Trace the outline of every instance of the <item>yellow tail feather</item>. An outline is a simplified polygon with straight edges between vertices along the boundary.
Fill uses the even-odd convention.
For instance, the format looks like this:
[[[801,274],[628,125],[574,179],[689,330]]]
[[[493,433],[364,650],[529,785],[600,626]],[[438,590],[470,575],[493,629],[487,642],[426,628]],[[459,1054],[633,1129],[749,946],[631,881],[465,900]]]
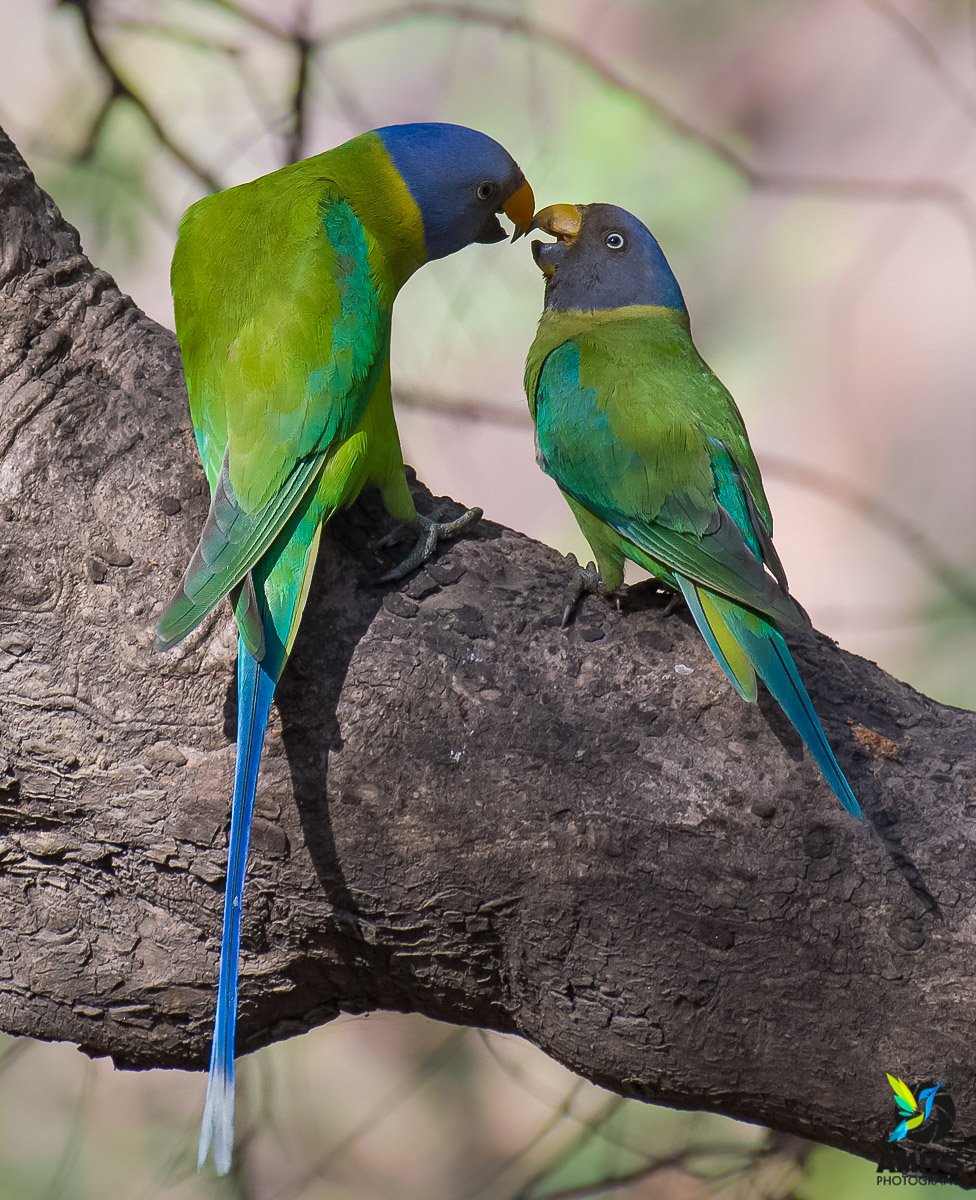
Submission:
[[[757,697],[757,680],[754,668],[727,625],[714,596],[704,588],[695,586],[695,590],[711,631],[738,685],[741,695],[753,704]]]

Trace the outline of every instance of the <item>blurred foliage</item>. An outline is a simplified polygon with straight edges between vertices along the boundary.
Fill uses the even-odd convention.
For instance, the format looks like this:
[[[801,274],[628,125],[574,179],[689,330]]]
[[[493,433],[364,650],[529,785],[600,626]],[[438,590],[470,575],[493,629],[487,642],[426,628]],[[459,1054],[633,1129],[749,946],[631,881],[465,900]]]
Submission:
[[[796,592],[821,626],[937,697],[976,707],[976,574],[970,516],[976,506],[973,318],[976,211],[966,186],[976,162],[976,16],[969,0],[484,0],[480,3],[337,0],[0,0],[0,34],[7,50],[0,86],[0,120],[83,237],[86,248],[158,320],[170,322],[166,269],[180,211],[210,187],[242,181],[379,123],[444,118],[483,127],[514,150],[542,202],[611,199],[647,218],[669,252],[689,300],[700,345],[739,399],[767,474],[781,551]],[[612,1193],[658,1200],[830,1200],[875,1194],[874,1164],[715,1117],[658,1109],[608,1096],[513,1040],[387,1015],[341,1022],[242,1060],[240,1163],[228,1181],[196,1176],[193,1163],[203,1078],[180,1073],[119,1074],[66,1048],[9,1042],[0,1052],[0,1200],[181,1200],[204,1196],[264,1200],[532,1200]],[[428,482],[566,550],[584,546],[557,494],[536,469],[519,380],[542,291],[528,255],[478,246],[417,276],[399,307],[394,349],[404,447]],[[879,1149],[891,1113],[878,1113]]]
[[[818,1148],[811,1153],[804,1176],[795,1186],[794,1193],[796,1200],[827,1200],[830,1196],[864,1200],[878,1194],[879,1187],[874,1164],[846,1153]],[[946,1184],[937,1184],[933,1190],[926,1188],[924,1193],[937,1196],[939,1200],[964,1200],[973,1194],[970,1190]],[[890,1184],[884,1191],[895,1190]]]

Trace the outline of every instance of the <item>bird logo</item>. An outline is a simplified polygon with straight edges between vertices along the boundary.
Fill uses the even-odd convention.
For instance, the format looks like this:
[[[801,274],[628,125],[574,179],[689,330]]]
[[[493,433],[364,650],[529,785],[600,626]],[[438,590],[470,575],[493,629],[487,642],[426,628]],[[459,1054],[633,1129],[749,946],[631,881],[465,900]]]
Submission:
[[[914,1141],[915,1131],[931,1120],[937,1095],[944,1086],[944,1081],[924,1088],[919,1092],[917,1100],[910,1088],[903,1080],[888,1073],[887,1078],[893,1092],[895,1103],[902,1118],[887,1138],[889,1142],[898,1142],[910,1137]]]

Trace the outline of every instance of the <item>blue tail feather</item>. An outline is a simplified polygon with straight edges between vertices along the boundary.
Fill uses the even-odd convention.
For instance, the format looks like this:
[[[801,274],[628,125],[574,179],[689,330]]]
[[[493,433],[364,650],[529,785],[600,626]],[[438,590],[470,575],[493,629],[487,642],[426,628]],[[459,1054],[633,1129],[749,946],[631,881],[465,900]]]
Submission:
[[[276,682],[263,665],[257,662],[240,642],[238,657],[238,718],[235,778],[231,817],[218,989],[207,1092],[199,1144],[198,1169],[202,1169],[212,1149],[216,1172],[226,1174],[230,1169],[233,1145],[235,1043],[242,902],[252,815],[264,736]]]
[[[784,639],[768,622],[742,610],[734,613],[731,604],[724,608],[731,629],[768,689],[798,732],[842,805],[855,817],[861,817],[861,808],[839,765]],[[754,623],[758,629],[749,628]]]

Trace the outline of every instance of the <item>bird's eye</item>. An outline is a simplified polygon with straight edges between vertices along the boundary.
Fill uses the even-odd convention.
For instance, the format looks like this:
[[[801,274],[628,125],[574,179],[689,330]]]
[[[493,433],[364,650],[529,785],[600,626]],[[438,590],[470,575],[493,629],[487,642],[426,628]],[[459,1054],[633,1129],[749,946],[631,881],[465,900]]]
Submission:
[[[476,189],[476,194],[478,199],[484,201],[490,198],[495,193],[496,187],[494,183],[489,181],[485,181],[478,185]]]
[[[622,234],[616,231],[611,231],[606,234],[604,240],[606,247],[612,250],[619,250],[623,248],[625,244],[625,240]]]

